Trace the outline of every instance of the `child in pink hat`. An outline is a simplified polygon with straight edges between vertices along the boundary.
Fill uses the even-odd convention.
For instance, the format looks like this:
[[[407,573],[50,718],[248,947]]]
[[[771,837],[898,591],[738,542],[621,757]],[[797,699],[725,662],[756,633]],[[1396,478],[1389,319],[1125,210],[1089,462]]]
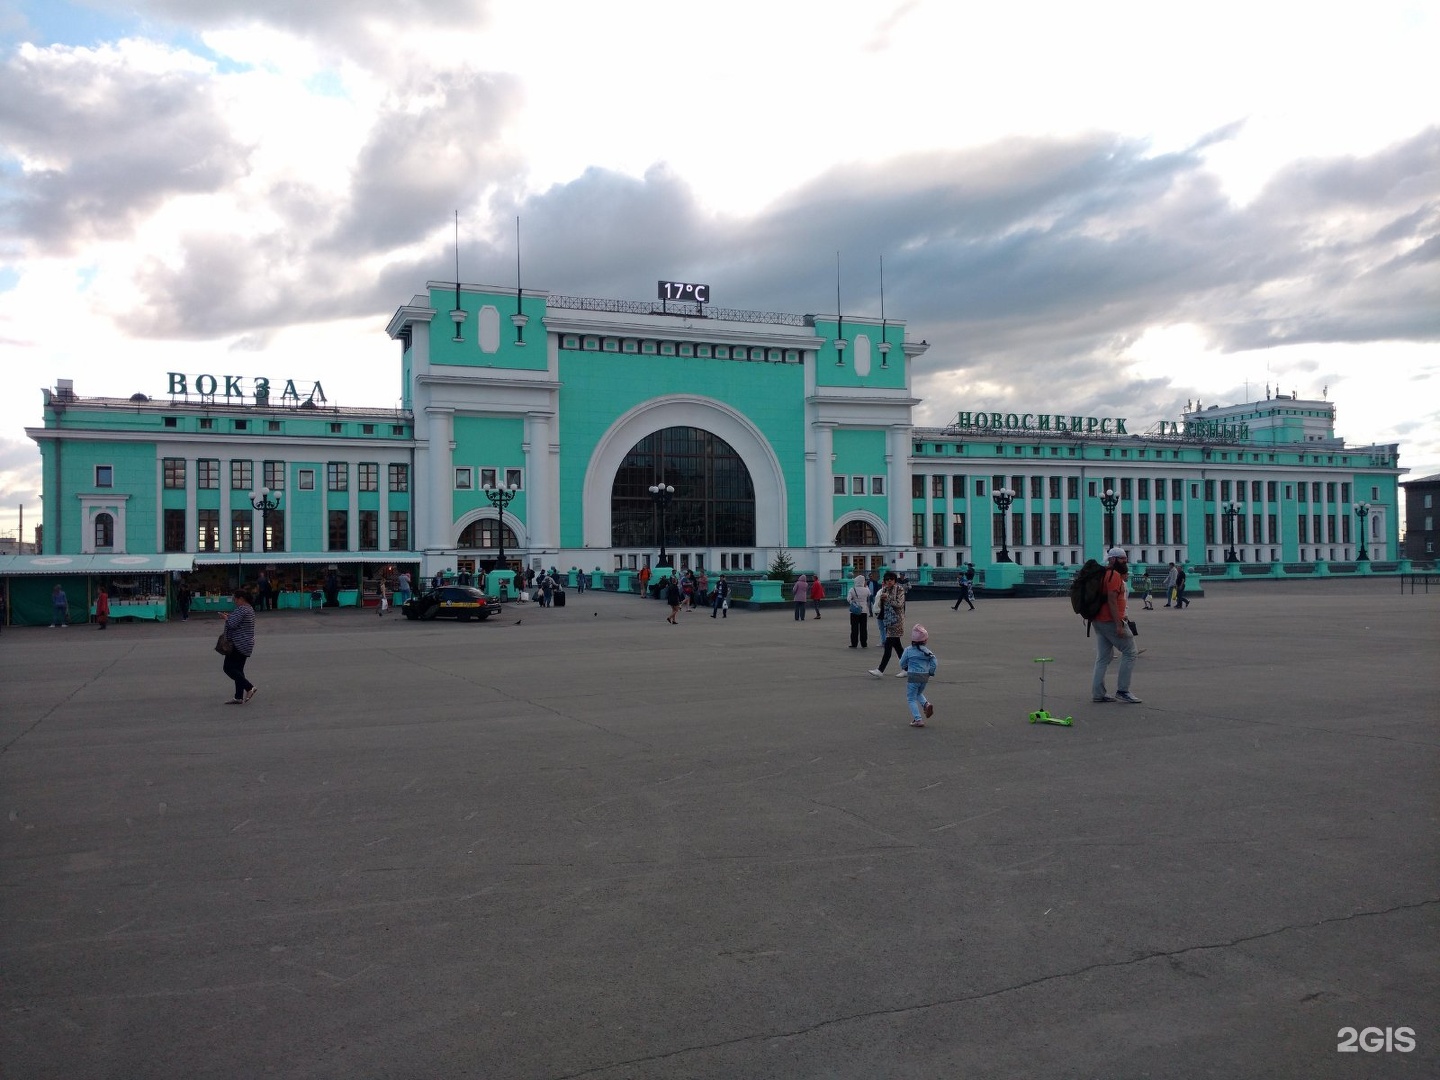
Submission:
[[[933,707],[924,694],[925,687],[929,680],[937,671],[938,661],[935,655],[928,647],[928,630],[917,623],[911,630],[910,639],[911,643],[902,654],[899,667],[907,678],[907,699],[912,716],[911,726],[924,727],[926,719],[933,715]]]

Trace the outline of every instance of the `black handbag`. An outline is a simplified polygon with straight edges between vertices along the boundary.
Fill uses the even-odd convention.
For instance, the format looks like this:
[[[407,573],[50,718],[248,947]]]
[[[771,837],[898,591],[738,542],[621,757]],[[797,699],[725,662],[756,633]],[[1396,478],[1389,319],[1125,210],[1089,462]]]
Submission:
[[[225,631],[222,631],[219,636],[214,647],[216,652],[223,655],[228,655],[234,652],[234,646]]]
[[[1126,622],[1127,626],[1132,637],[1138,636],[1138,629],[1135,622],[1132,620],[1127,619]]]

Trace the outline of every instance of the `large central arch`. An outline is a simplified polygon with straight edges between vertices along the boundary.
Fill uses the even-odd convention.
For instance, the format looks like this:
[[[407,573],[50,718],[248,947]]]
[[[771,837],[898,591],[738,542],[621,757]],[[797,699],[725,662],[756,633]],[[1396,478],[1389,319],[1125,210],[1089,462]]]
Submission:
[[[786,491],[782,468],[771,447],[752,422],[741,413],[718,400],[698,396],[676,395],[643,403],[618,418],[598,441],[586,471],[584,482],[584,542],[587,547],[608,548],[612,547],[611,491],[623,459],[642,438],[669,427],[693,427],[707,430],[728,443],[743,460],[754,486],[757,547],[785,547]]]

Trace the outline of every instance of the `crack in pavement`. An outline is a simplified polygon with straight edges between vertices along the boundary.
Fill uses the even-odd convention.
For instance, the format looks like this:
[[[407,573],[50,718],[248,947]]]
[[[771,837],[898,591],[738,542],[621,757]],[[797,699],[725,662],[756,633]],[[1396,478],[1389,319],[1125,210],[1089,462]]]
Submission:
[[[830,1027],[858,1020],[920,1012],[934,1008],[985,1000],[1054,981],[1074,978],[1096,971],[1124,968],[1154,960],[1179,957],[1187,954],[1227,948],[1292,932],[1351,921],[1360,918],[1381,916],[1424,908],[1440,903],[1440,896],[1382,909],[1356,912],[1306,923],[1288,925],[1222,942],[1187,946],[1171,950],[1161,950],[1124,960],[1101,962],[1072,970],[1044,975],[1021,983],[982,992],[892,1008],[871,1010],[834,1017],[792,1030],[742,1036],[619,1061],[553,1077],[552,1080],[572,1080],[599,1075],[612,1070],[662,1061],[682,1055],[742,1045],[748,1042],[799,1037]]]
[[[132,645],[124,654],[118,656],[89,679],[81,683],[62,699],[56,702],[30,725],[15,735],[11,740],[0,747],[0,755],[4,754],[13,746],[68,703],[78,694],[101,680],[108,672],[123,660],[129,659],[137,649]]]

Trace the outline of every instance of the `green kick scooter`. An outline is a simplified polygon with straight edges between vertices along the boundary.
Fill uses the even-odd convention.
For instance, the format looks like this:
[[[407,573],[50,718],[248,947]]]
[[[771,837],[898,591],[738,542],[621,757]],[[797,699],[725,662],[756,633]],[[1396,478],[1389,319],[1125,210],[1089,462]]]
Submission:
[[[1041,665],[1040,684],[1040,708],[1029,713],[1029,719],[1031,723],[1042,723],[1068,727],[1073,726],[1073,718],[1069,716],[1062,718],[1052,716],[1044,709],[1045,683],[1045,669],[1043,665],[1053,662],[1053,658],[1035,658],[1034,662]]]

